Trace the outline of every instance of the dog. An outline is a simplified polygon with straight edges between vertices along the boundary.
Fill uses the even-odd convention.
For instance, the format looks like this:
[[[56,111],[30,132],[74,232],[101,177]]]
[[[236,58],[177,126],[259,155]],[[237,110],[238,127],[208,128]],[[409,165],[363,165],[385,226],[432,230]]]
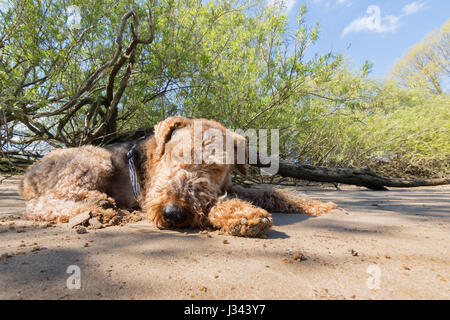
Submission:
[[[231,175],[233,168],[247,175],[248,151],[245,137],[229,130],[214,120],[196,119],[174,116],[156,124],[152,135],[138,140],[101,147],[88,145],[75,148],[57,149],[51,152],[28,168],[20,187],[20,193],[27,202],[25,215],[28,219],[43,220],[53,222],[66,222],[71,218],[84,212],[105,217],[115,217],[120,209],[140,209],[158,228],[214,228],[235,236],[260,237],[272,226],[273,220],[269,212],[300,213],[317,216],[336,207],[335,203],[327,203],[302,197],[283,189],[249,189],[232,184]]]

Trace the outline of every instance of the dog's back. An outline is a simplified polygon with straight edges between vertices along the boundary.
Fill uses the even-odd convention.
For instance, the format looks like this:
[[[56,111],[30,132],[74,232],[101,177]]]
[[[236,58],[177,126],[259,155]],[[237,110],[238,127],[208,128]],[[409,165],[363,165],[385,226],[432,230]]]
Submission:
[[[62,192],[76,191],[80,186],[92,190],[98,189],[101,184],[110,176],[113,171],[110,154],[105,149],[92,146],[83,146],[76,148],[58,149],[54,150],[32,165],[27,169],[20,187],[20,194],[27,200],[39,197],[47,193],[51,190],[57,195]],[[62,194],[63,198],[68,195]]]

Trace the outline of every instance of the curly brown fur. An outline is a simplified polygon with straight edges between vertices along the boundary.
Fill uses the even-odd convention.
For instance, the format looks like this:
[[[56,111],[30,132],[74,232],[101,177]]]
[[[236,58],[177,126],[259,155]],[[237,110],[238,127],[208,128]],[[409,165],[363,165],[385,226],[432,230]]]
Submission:
[[[256,237],[265,233],[272,225],[273,220],[270,214],[264,209],[253,205],[246,201],[238,199],[228,199],[224,201],[220,201],[213,207],[209,213],[209,219],[212,225],[217,228],[236,236],[241,236]]]
[[[59,149],[53,151],[27,169],[19,192],[27,201],[26,218],[62,222],[80,213],[87,211],[110,214],[111,209],[105,209],[97,204],[100,200],[105,200],[111,202],[114,208],[114,200],[105,193],[105,188],[113,170],[110,154],[103,149],[91,146],[84,146],[79,148]]]
[[[101,148],[92,146],[55,150],[31,166],[26,172],[20,192],[27,201],[26,216],[31,219],[63,222],[80,213],[88,211],[93,215],[101,215],[111,217],[118,213],[119,208],[129,209],[140,207],[150,220],[160,228],[209,227],[221,229],[233,235],[244,236],[261,236],[272,226],[272,218],[268,212],[288,212],[318,215],[336,207],[333,203],[326,203],[301,197],[284,190],[250,190],[233,186],[231,182],[231,172],[234,167],[246,174],[248,158],[246,149],[244,163],[240,162],[236,154],[237,149],[245,143],[245,138],[228,130],[216,121],[201,119],[189,119],[182,117],[171,117],[157,124],[153,136],[138,142],[133,157],[135,162],[138,179],[142,187],[142,192],[137,199],[133,195],[130,180],[126,155],[133,143],[122,143]],[[169,220],[166,211],[170,209],[173,214],[182,214],[183,220]],[[200,144],[196,144],[198,131],[196,126],[201,123],[200,134]],[[196,156],[202,152],[208,156],[197,161]]]
[[[289,190],[283,189],[249,189],[238,186],[233,186],[230,191],[235,196],[248,201],[271,212],[286,213],[295,213],[306,214],[314,216],[318,216],[330,210],[337,208],[337,205],[331,202],[326,203],[300,196]]]

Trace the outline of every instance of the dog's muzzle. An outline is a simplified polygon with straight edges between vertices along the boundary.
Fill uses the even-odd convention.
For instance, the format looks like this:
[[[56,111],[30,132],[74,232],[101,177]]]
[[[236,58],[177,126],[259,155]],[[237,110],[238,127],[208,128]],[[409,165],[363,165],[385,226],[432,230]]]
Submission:
[[[181,208],[174,204],[170,203],[168,205],[164,207],[163,212],[163,217],[165,221],[172,225],[179,225],[183,223],[186,220],[187,216],[186,212]]]

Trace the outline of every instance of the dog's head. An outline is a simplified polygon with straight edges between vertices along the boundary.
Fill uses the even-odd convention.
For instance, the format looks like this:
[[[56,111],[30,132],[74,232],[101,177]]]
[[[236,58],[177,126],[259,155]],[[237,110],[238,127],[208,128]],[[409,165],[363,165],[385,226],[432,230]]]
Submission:
[[[170,227],[201,226],[206,220],[208,212],[218,199],[226,194],[226,190],[231,184],[230,172],[235,167],[246,175],[248,158],[245,138],[228,130],[217,121],[202,119],[190,119],[182,117],[172,117],[156,124],[154,137],[149,143],[147,154],[146,186],[143,201],[143,208],[159,227]]]

